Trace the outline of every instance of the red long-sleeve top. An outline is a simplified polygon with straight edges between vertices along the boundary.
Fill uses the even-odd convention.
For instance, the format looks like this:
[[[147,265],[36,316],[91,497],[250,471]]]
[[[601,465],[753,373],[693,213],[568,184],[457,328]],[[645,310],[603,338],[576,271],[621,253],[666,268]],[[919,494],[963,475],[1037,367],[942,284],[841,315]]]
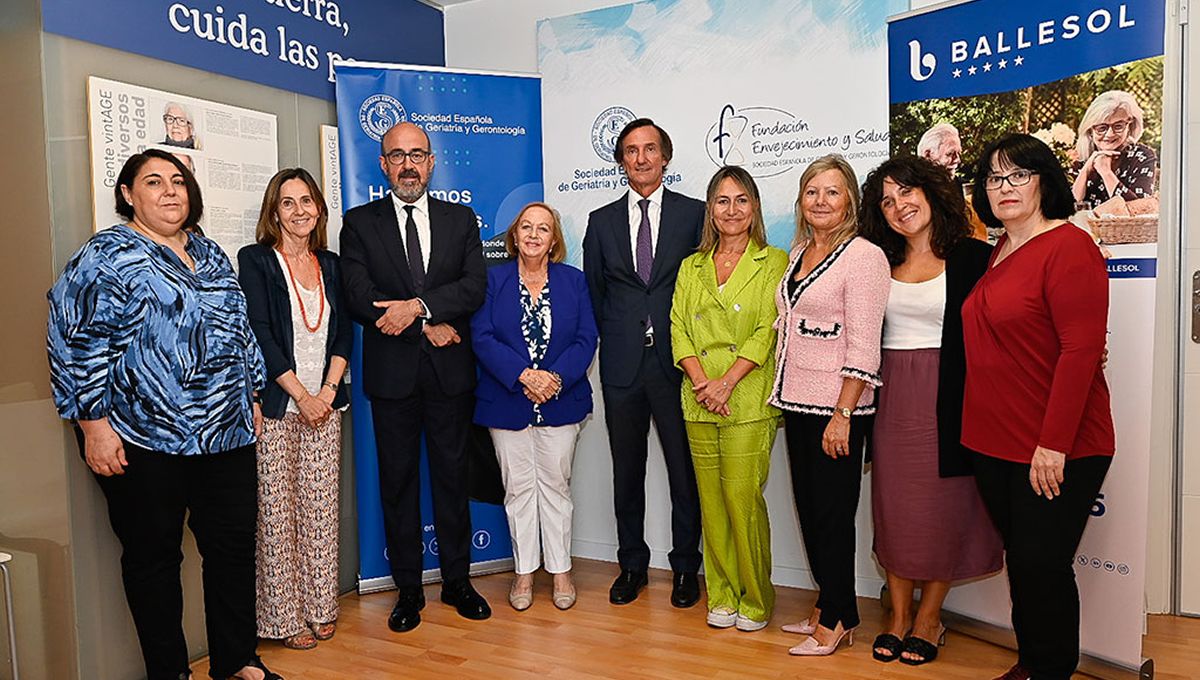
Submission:
[[[1105,261],[1086,233],[1070,225],[1061,225],[1034,237],[998,264],[993,263],[1008,237],[1002,237],[994,252],[989,268],[962,306],[962,314],[966,355],[966,373],[962,443],[975,451],[1012,462],[1029,463],[1037,446],[1065,453],[1069,459],[1098,455],[1114,455],[1115,443],[1109,392],[1100,363],[1105,344],[1108,306],[1108,282]]]

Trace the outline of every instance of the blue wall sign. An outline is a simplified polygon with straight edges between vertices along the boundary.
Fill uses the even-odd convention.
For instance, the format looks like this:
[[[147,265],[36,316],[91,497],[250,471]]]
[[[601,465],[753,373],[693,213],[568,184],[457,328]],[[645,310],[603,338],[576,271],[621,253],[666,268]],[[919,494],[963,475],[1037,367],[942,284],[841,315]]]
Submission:
[[[247,0],[171,2],[164,0],[42,0],[43,29],[52,33],[333,101],[335,95],[333,61],[343,59],[435,65],[444,65],[444,33],[442,12],[415,0]]]

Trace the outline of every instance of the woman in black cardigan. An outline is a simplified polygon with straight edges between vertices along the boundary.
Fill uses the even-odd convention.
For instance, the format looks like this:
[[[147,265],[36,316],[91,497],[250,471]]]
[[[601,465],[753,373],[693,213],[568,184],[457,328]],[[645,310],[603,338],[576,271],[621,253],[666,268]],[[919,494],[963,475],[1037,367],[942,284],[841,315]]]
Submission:
[[[257,226],[257,243],[243,248],[238,255],[240,282],[247,300],[250,322],[266,362],[268,385],[260,394],[264,423],[258,446],[259,507],[257,552],[257,629],[260,638],[279,639],[290,649],[308,649],[333,635],[337,616],[338,482],[341,436],[340,410],[348,403],[348,391],[342,380],[352,346],[352,326],[342,300],[338,256],[326,249],[328,210],[318,184],[306,170],[296,167],[279,171],[267,185]]]
[[[913,666],[933,661],[944,638],[939,612],[952,582],[992,573],[1001,569],[1001,541],[980,499],[971,471],[969,453],[960,443],[966,365],[960,307],[986,269],[992,246],[972,238],[964,198],[947,171],[923,158],[902,157],[887,161],[869,175],[864,184],[860,234],[881,247],[892,265],[892,283],[884,323],[882,381],[872,440],[872,494],[875,557],[886,572],[892,605],[890,626],[875,640],[873,656],[884,663],[898,659]],[[921,588],[920,607],[913,614],[913,591]]]

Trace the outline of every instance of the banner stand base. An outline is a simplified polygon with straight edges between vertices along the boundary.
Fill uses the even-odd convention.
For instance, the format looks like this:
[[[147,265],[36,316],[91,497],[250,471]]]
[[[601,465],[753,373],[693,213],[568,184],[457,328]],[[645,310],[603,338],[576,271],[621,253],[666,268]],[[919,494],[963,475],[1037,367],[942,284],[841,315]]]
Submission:
[[[514,570],[514,560],[510,557],[499,559],[472,563],[470,569],[470,576],[477,576]],[[395,585],[392,577],[390,575],[366,579],[359,578],[357,592],[361,595],[395,589]],[[441,581],[440,568],[423,571],[422,578],[422,583],[427,584]]]
[[[948,629],[1000,646],[1015,650],[1016,646],[1015,635],[1011,630],[943,609],[942,616],[943,623]],[[1105,680],[1148,680],[1154,678],[1154,663],[1152,659],[1144,659],[1140,668],[1132,668],[1104,659],[1083,653],[1080,657],[1078,671]]]

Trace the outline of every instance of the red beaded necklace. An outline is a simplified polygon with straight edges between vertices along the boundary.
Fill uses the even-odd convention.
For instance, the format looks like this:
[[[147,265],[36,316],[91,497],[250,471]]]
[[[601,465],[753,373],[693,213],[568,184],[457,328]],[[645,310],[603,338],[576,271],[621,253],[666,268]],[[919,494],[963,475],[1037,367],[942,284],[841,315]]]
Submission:
[[[320,306],[317,320],[314,325],[310,325],[308,317],[290,261],[287,255],[281,248],[276,248],[284,260],[297,301],[305,328],[311,333],[318,332],[323,317],[325,305],[325,299],[321,269],[318,261],[314,253],[309,253],[317,273]]]

